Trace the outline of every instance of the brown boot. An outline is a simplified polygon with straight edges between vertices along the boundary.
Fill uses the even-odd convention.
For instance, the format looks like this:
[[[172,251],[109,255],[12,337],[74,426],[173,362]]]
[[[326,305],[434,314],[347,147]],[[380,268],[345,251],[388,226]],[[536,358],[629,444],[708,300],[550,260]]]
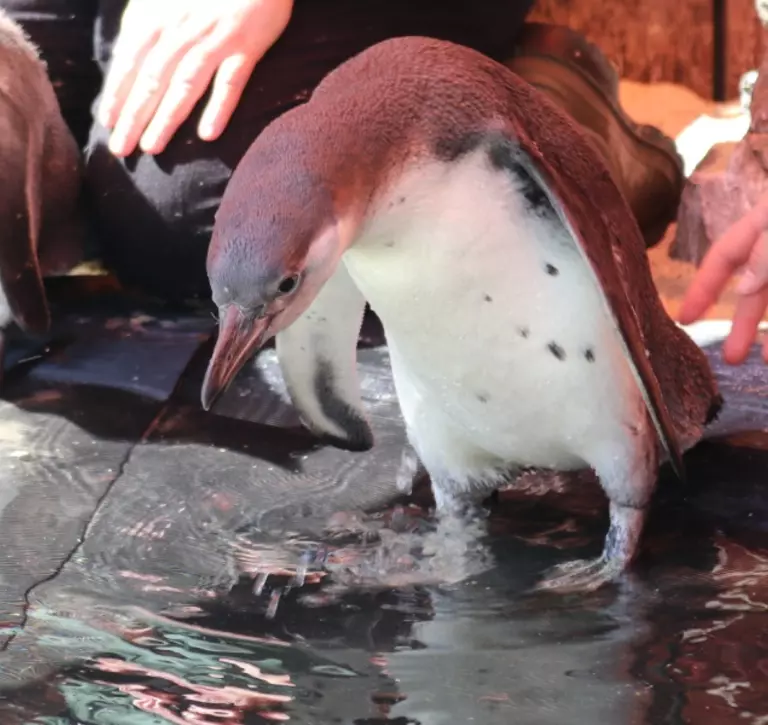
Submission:
[[[588,42],[584,36],[566,27],[537,23],[525,24],[513,56],[504,63],[528,82],[546,94],[587,130],[607,161],[616,181],[635,214],[648,247],[655,245],[662,237],[669,223],[675,219],[684,183],[683,162],[676,150],[674,142],[653,126],[635,124],[619,105],[619,78],[616,71],[598,47]]]

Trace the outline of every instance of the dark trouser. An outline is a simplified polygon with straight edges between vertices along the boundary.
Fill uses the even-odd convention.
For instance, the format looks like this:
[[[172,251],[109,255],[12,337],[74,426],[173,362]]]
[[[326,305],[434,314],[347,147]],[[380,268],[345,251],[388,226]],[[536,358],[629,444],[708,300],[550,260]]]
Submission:
[[[307,97],[326,73],[348,58],[384,38],[402,35],[426,35],[463,43],[499,59],[508,54],[534,0],[296,0],[292,21],[283,36],[258,65],[225,133],[216,142],[202,142],[195,133],[204,98],[164,151],[155,157],[137,153],[124,160],[113,157],[106,148],[107,133],[91,116],[127,0],[0,0],[0,4],[23,26],[47,62],[65,117],[81,144],[87,143],[87,194],[102,257],[124,283],[170,300],[209,295],[205,259],[214,217],[224,188],[236,164],[266,123]],[[157,0],[161,2],[181,2],[185,0]]]

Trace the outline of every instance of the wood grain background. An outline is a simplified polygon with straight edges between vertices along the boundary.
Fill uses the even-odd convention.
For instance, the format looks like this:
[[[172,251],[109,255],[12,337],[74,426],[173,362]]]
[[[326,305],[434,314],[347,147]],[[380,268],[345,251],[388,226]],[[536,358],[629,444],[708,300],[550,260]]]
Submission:
[[[642,82],[663,81],[683,84],[707,99],[712,98],[713,80],[713,47],[714,29],[712,0],[647,0],[643,3],[636,0],[538,0],[530,19],[567,25],[585,34],[590,40],[599,44],[608,57],[617,64],[623,77]],[[761,28],[754,9],[754,0],[726,0],[726,98],[738,97],[738,80],[741,74],[759,64],[763,42]]]

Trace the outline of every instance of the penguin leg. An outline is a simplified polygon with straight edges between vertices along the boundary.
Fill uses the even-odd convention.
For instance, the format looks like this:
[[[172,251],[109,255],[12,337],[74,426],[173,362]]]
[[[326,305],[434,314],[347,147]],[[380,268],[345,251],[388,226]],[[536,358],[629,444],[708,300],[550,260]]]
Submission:
[[[642,427],[629,427],[627,439],[602,447],[594,458],[592,464],[609,499],[609,526],[601,556],[596,559],[571,561],[556,567],[537,587],[541,590],[553,590],[561,593],[592,591],[621,576],[637,554],[652,495],[656,485],[659,461],[658,448],[648,415]],[[627,451],[627,442],[632,443],[632,451]]]
[[[445,477],[431,475],[432,487],[436,505],[435,511],[439,518],[452,518],[469,522],[473,522],[487,518],[488,511],[484,504],[487,498],[494,489],[489,486],[474,486],[460,490],[455,482]]]

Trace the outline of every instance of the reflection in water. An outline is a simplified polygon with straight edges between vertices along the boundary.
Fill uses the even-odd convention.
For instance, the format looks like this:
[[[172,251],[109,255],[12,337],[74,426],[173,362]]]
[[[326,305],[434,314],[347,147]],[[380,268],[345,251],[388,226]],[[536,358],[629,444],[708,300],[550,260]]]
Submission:
[[[156,689],[150,684],[120,683],[117,679],[103,684],[113,684],[122,693],[131,696],[136,708],[147,713],[161,715],[171,722],[183,724],[210,725],[224,720],[232,725],[242,723],[244,714],[250,712],[257,712],[264,720],[287,721],[290,716],[274,708],[293,699],[287,695],[261,693],[235,686],[195,684],[184,678],[119,660],[106,658],[96,660],[94,682],[99,685],[100,673],[120,675],[163,682],[167,691],[174,684],[174,694]],[[259,667],[228,659],[219,659],[222,663],[238,666],[255,681],[261,680],[274,685],[293,686],[288,675],[273,675],[263,676]],[[227,677],[225,673],[211,673],[208,677],[223,680]]]

